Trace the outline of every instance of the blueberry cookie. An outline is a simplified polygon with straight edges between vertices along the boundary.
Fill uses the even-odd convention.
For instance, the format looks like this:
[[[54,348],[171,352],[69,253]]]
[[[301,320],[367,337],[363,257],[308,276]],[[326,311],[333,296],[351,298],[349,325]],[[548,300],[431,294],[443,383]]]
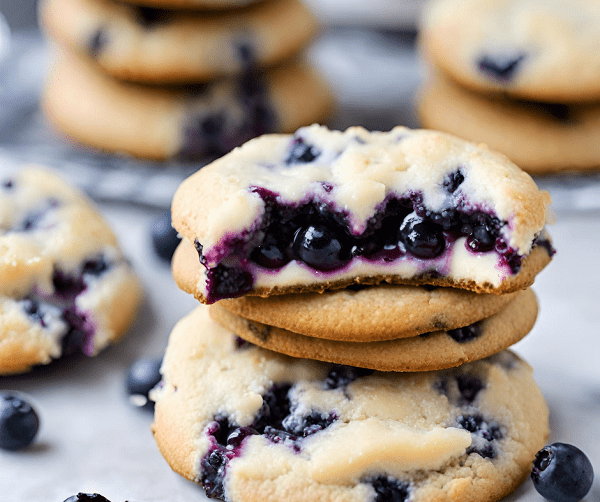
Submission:
[[[108,151],[128,153],[141,158],[186,160],[219,156],[251,138],[264,133],[275,131],[285,132],[320,119],[327,115],[333,101],[328,88],[310,68],[301,63],[291,63],[275,68],[264,74],[250,71],[235,79],[218,81],[212,84],[174,87],[154,87],[122,82],[105,75],[90,63],[64,51],[57,54],[51,69],[42,100],[43,107],[51,122],[68,136],[87,145]]]
[[[125,4],[111,0],[43,0],[40,7],[40,22],[49,35],[85,57],[92,58],[106,72],[123,80],[157,83],[173,83],[204,82],[220,76],[239,74],[251,67],[265,67],[289,58],[307,44],[316,32],[317,26],[316,20],[300,0],[281,0],[259,3],[249,8],[232,10],[218,13],[169,11]]]
[[[0,375],[27,371],[31,366],[47,363],[63,355],[79,351],[91,357],[124,334],[134,317],[141,298],[140,284],[121,252],[111,229],[86,198],[51,172],[41,168],[23,168],[0,186],[0,349]]]
[[[407,338],[367,342],[352,342],[332,340],[325,332],[315,336],[306,336],[284,329],[249,320],[232,313],[222,306],[220,302],[210,306],[211,317],[243,339],[267,349],[291,356],[385,371],[428,371],[448,368],[487,357],[507,348],[519,341],[532,330],[537,317],[538,305],[534,294],[529,288],[518,293],[516,297],[497,313],[480,321],[451,330],[430,332]],[[384,339],[385,335],[371,335],[372,338]]]
[[[600,132],[600,103],[572,104],[558,104],[511,100],[503,96],[488,96],[465,89],[444,75],[438,72],[420,92],[418,109],[422,125],[457,135],[469,140],[485,142],[490,148],[503,152],[529,174],[542,175],[566,171],[582,172],[600,170],[600,145],[597,139]]]
[[[195,288],[194,296],[207,303],[248,294],[267,296],[271,294],[316,291],[356,284],[385,283],[447,286],[498,294],[525,288],[532,283],[536,274],[549,262],[553,251],[544,230],[549,194],[538,189],[532,178],[503,156],[479,146],[442,133],[398,127],[388,132],[370,132],[357,126],[342,132],[315,125],[298,130],[294,135],[267,135],[249,142],[186,178],[175,193],[172,204],[173,226],[194,246],[205,269]]]
[[[265,298],[257,296],[246,296],[235,299],[220,300],[219,304],[234,314],[250,320],[291,331],[303,335],[334,340],[364,342],[411,337],[427,332],[459,328],[481,320],[496,313],[516,297],[520,292],[511,293],[503,295],[481,294],[453,288],[425,287],[395,285],[359,286],[316,293],[276,295]],[[193,246],[187,240],[185,245],[179,246],[173,258],[172,269],[174,278],[178,286],[186,292],[193,293],[203,267]]]
[[[548,410],[530,367],[511,352],[503,352],[487,359],[446,371],[411,373],[385,373],[288,357],[244,343],[207,318],[206,307],[200,305],[192,314],[180,321],[171,334],[162,369],[163,381],[151,394],[156,401],[154,435],[162,455],[176,472],[202,485],[208,496],[231,502],[292,502],[495,501],[511,492],[529,475],[535,454],[548,438]]]
[[[568,102],[586,100],[597,100],[600,96],[600,33],[597,28],[600,23],[600,3],[588,0],[555,0],[541,2],[537,0],[434,0],[428,4],[421,26],[421,40],[424,52],[436,66],[442,68],[465,86],[479,90],[505,93],[515,97],[539,101],[556,102]]]

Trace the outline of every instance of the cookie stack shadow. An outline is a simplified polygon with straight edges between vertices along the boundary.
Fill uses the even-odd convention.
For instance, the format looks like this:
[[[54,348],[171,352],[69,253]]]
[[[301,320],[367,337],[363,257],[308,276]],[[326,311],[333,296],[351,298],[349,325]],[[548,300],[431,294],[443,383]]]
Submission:
[[[268,0],[233,6],[227,2],[179,2],[175,0],[141,2],[152,6],[114,0],[42,0],[39,6],[40,25],[52,44],[52,58],[42,98],[42,107],[53,126],[71,139],[93,148],[155,160],[179,160],[210,159],[221,155],[253,137],[269,132],[292,132],[300,126],[324,120],[333,104],[329,87],[303,57],[303,51],[319,31],[316,19],[299,0]]]
[[[422,126],[447,132],[472,141],[482,142],[505,155],[531,175],[546,175],[569,172],[580,173],[597,172],[600,167],[600,149],[595,139],[600,122],[600,90],[597,67],[592,61],[596,56],[597,35],[592,28],[600,15],[599,7],[567,0],[551,4],[538,5],[533,2],[517,2],[509,7],[502,2],[435,0],[429,3],[420,27],[420,49],[429,71],[418,99],[418,112]],[[574,19],[589,19],[586,24]]]

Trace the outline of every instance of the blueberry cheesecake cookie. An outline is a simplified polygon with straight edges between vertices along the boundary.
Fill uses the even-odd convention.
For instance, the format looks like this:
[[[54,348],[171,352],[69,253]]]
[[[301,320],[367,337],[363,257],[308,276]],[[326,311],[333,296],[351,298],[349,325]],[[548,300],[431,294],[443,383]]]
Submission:
[[[600,145],[597,140],[600,129],[600,103],[559,104],[509,99],[504,96],[492,96],[474,92],[459,85],[441,72],[437,72],[421,90],[418,101],[418,111],[422,126],[455,134],[469,140],[484,142],[491,148],[502,152],[523,169],[532,175],[543,175],[569,171],[576,172],[595,171],[600,169]]]
[[[239,74],[251,67],[262,68],[291,57],[307,44],[316,32],[317,26],[316,20],[300,0],[280,0],[272,2],[261,2],[251,7],[214,13],[171,11],[130,5],[112,0],[43,0],[40,5],[40,22],[48,35],[87,58],[91,58],[107,73],[124,80],[154,83],[174,83],[205,82],[220,76]]]
[[[516,488],[529,475],[533,459],[548,437],[548,409],[528,365],[509,351],[450,370],[413,373],[385,373],[303,359],[293,359],[243,342],[207,318],[207,307],[201,306],[177,324],[170,338],[162,368],[163,380],[151,395],[156,402],[153,432],[162,455],[176,472],[202,485],[208,496],[230,502],[281,502],[343,502],[434,501],[489,502],[498,500]]]
[[[294,135],[266,135],[249,142],[191,175],[178,187],[172,202],[173,225],[184,238],[182,245],[194,245],[204,268],[193,294],[205,304],[249,294],[264,296],[272,294],[317,291],[357,284],[394,283],[416,285],[452,286],[479,292],[503,294],[527,287],[551,258],[553,251],[545,232],[546,206],[551,201],[547,192],[539,190],[531,178],[503,155],[443,133],[397,127],[388,132],[371,132],[356,126],[342,132],[315,125],[299,129]]]
[[[137,157],[161,160],[175,159],[184,160],[215,157],[227,152],[250,138],[269,132],[288,132],[326,116],[332,104],[332,95],[319,76],[303,63],[295,62],[274,68],[265,73],[249,71],[236,78],[220,80],[210,84],[166,87],[151,86],[122,82],[104,74],[90,63],[66,51],[56,52],[42,98],[43,109],[52,123],[69,137],[86,145],[108,151],[126,153]]]
[[[43,168],[32,167],[22,169],[0,186],[0,328],[0,375],[27,371],[31,366],[48,363],[59,356],[78,352],[91,357],[123,335],[134,318],[141,298],[141,289],[138,279],[121,252],[113,232],[88,199],[53,173]]]
[[[460,328],[493,315],[518,296],[520,292],[497,295],[473,292],[454,288],[443,288],[432,286],[411,286],[393,285],[363,286],[359,285],[317,293],[302,293],[270,296],[266,298],[248,295],[234,299],[220,300],[219,305],[236,315],[259,323],[281,328],[303,335],[342,341],[364,342],[411,337],[428,332]],[[172,261],[173,276],[180,289],[192,294],[202,271],[195,248],[189,243],[178,247]]]
[[[325,333],[314,336],[307,336],[247,319],[232,313],[222,306],[221,301],[209,307],[212,318],[243,339],[261,347],[291,356],[385,371],[428,371],[448,368],[487,357],[507,348],[519,341],[531,331],[537,318],[538,306],[534,293],[529,288],[519,292],[515,298],[496,314],[465,326],[450,330],[437,330],[411,337],[385,340],[386,334],[370,336],[383,341],[352,342],[333,340]],[[374,326],[373,331],[379,330]]]
[[[434,65],[443,69],[463,85],[481,91],[500,92],[522,99],[557,103],[600,99],[600,33],[597,28],[600,23],[600,3],[588,0],[554,0],[541,2],[537,0],[434,0],[427,5],[420,29],[422,50]]]

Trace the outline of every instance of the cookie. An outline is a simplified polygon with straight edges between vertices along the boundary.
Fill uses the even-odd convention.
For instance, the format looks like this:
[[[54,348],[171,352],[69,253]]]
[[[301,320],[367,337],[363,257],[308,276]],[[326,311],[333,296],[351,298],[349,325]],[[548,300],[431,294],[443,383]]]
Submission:
[[[91,357],[123,335],[134,318],[141,299],[141,287],[134,272],[120,250],[113,232],[88,199],[52,172],[37,166],[20,170],[0,187],[0,301],[0,375],[27,371],[32,366],[47,363],[63,355],[79,351]]]
[[[219,303],[209,306],[212,317],[240,337],[261,347],[291,356],[385,371],[428,371],[448,368],[487,357],[509,347],[520,340],[531,331],[537,317],[538,308],[535,295],[529,288],[521,292],[499,312],[478,322],[452,330],[427,333],[412,337],[381,341],[363,342],[351,342],[332,340],[325,334],[318,336],[306,336],[287,330],[252,321],[231,313]],[[372,335],[373,339],[383,339],[386,335]]]
[[[192,83],[205,82],[222,76],[239,74],[251,67],[266,67],[291,57],[307,44],[316,32],[317,21],[300,0],[281,0],[259,3],[249,8],[231,10],[217,13],[170,11],[140,7],[110,0],[44,0],[40,7],[40,22],[49,35],[79,54],[92,59],[107,73],[124,80],[154,83]]]
[[[466,326],[494,314],[517,296],[519,292],[502,295],[482,294],[451,288],[422,287],[394,285],[360,286],[317,293],[278,295],[263,298],[256,296],[245,296],[237,299],[221,300],[218,304],[234,314],[260,323],[278,327],[303,335],[335,340],[362,342],[411,337],[427,332],[453,329]],[[189,242],[178,248],[173,258],[172,266],[173,276],[180,289],[193,294],[202,267],[193,246]]]
[[[299,129],[294,135],[266,135],[249,142],[191,175],[179,185],[172,202],[173,226],[196,247],[205,270],[193,293],[204,303],[251,294],[265,296],[273,294],[318,291],[355,284],[384,283],[449,286],[480,292],[500,294],[525,288],[532,283],[536,274],[548,263],[553,252],[544,231],[549,194],[538,189],[532,178],[503,156],[476,145],[439,132],[397,127],[388,132],[371,132],[356,126],[342,132],[315,125]]]
[[[527,172],[534,175],[544,175],[571,171],[576,172],[595,171],[600,169],[600,147],[596,139],[600,131],[600,104],[554,104],[513,100],[502,96],[494,97],[473,92],[458,85],[452,80],[438,72],[424,87],[419,96],[418,111],[422,125],[454,134],[473,141],[480,141],[505,154]]]
[[[217,10],[238,8],[262,1],[263,0],[124,0],[125,3],[147,7],[171,9],[202,10]]]
[[[151,394],[156,401],[153,432],[161,453],[176,472],[202,485],[209,496],[231,502],[282,502],[330,502],[439,501],[492,502],[514,490],[530,474],[532,458],[548,437],[548,409],[528,365],[509,351],[484,360],[443,371],[412,373],[383,373],[289,357],[242,343],[207,317],[205,305],[200,307],[177,324],[171,335],[162,368],[163,381]]]
[[[464,86],[480,91],[499,92],[523,99],[557,103],[600,99],[600,34],[597,27],[600,23],[600,3],[587,0],[555,0],[543,2],[535,0],[433,0],[425,10],[420,31],[422,50],[435,65],[443,69]]]
[[[42,105],[51,122],[71,138],[87,145],[107,151],[127,153],[142,158],[163,160],[170,159],[184,160],[213,157],[223,154],[250,138],[269,131],[290,131],[302,125],[322,119],[328,113],[332,103],[332,97],[328,88],[309,67],[301,63],[292,63],[274,68],[265,74],[252,72],[243,75],[236,79],[219,81],[212,84],[166,88],[139,85],[122,82],[105,75],[89,63],[64,51],[58,54],[48,77],[42,99]]]

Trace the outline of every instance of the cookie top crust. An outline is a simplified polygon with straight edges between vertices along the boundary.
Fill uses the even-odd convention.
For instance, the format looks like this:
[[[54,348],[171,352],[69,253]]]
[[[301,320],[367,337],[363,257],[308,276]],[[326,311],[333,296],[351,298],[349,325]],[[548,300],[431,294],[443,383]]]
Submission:
[[[382,373],[291,358],[242,343],[206,317],[206,307],[201,306],[177,324],[170,337],[162,369],[163,381],[152,394],[156,404],[153,432],[161,453],[175,471],[203,486],[209,496],[233,502],[257,500],[274,501],[415,501],[435,500],[494,501],[507,494],[527,477],[534,454],[548,436],[548,411],[529,366],[509,351],[447,371],[411,373]]]
[[[22,372],[37,364],[44,364],[64,354],[78,352],[93,356],[108,344],[122,336],[134,318],[142,296],[141,286],[134,272],[120,250],[114,233],[89,199],[50,170],[35,165],[22,168],[0,186],[0,334],[0,374]]]
[[[201,261],[209,270],[237,259],[254,275],[253,284],[277,287],[283,284],[335,281],[338,277],[397,275],[406,279],[426,274],[453,278],[455,284],[471,282],[498,288],[505,278],[518,272],[522,258],[530,254],[545,225],[549,195],[539,190],[531,178],[505,157],[486,148],[439,132],[398,127],[388,132],[370,132],[357,126],[341,132],[314,125],[300,129],[293,135],[266,135],[248,142],[184,180],[174,195],[172,210],[174,227],[198,248]],[[326,239],[337,240],[338,252],[330,248]],[[255,272],[253,262],[258,264],[269,273]],[[313,266],[320,273],[313,273],[299,261]],[[286,254],[291,243],[293,260]],[[503,254],[504,266],[497,258]]]
[[[239,74],[251,67],[267,67],[292,56],[307,44],[317,32],[317,22],[307,8],[298,0],[287,0],[259,3],[252,7],[215,12],[185,12],[139,7],[111,0],[45,0],[39,5],[41,24],[50,36],[87,58],[93,59],[105,72],[124,80],[153,83],[193,83],[206,82],[222,76]]]
[[[600,34],[596,28],[600,23],[600,3],[588,0],[552,0],[541,2],[534,0],[435,0],[427,4],[421,25],[421,44],[426,56],[464,85],[478,90],[507,93],[515,97],[539,101],[560,102],[596,100],[600,97]]]

